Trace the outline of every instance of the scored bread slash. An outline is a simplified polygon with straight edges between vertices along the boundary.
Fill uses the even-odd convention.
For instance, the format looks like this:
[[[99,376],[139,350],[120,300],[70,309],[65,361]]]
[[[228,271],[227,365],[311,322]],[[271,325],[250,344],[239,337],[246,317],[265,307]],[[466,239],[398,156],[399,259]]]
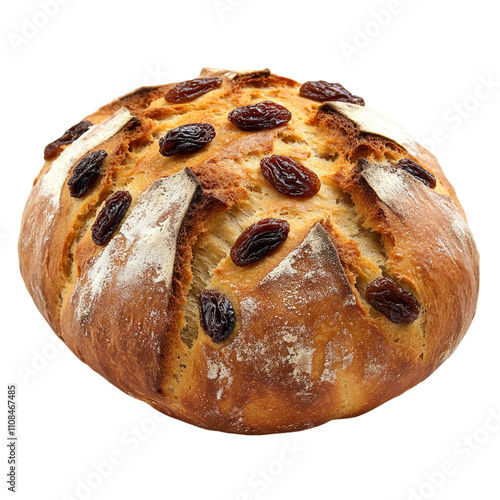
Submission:
[[[235,71],[212,68],[203,68],[200,74],[200,77],[225,77],[231,81],[237,80],[243,77],[267,77],[271,75],[271,71],[267,68],[262,70],[247,70]]]
[[[418,148],[412,137],[399,125],[376,111],[366,107],[344,102],[335,102],[331,101],[325,103],[320,106],[319,111],[328,113],[332,112],[337,113],[352,122],[360,132],[367,134],[371,134],[386,138],[401,146],[413,155],[418,155]]]
[[[430,231],[426,241],[428,247],[438,248],[443,246],[443,230],[446,230],[450,243],[456,240],[454,244],[446,245],[446,251],[458,255],[465,250],[470,253],[475,247],[473,236],[463,214],[450,198],[437,193],[412,174],[397,166],[379,164],[361,160],[360,164],[361,170],[360,175],[374,192],[378,199],[382,202],[408,226],[413,218],[415,227],[429,225],[429,221],[421,218],[421,209],[422,203],[432,204],[435,214],[436,231]]]
[[[278,280],[283,277],[293,275],[298,272],[294,266],[297,260],[306,256],[311,259],[326,260],[330,263],[332,268],[338,278],[338,282],[342,284],[342,290],[337,289],[337,293],[341,294],[345,299],[347,304],[355,304],[356,300],[351,287],[345,275],[344,269],[340,261],[337,250],[323,224],[319,222],[317,222],[300,245],[288,255],[268,274],[263,279],[259,284],[264,285],[268,284],[273,280]],[[315,264],[314,268],[318,271],[320,266]]]
[[[58,205],[61,192],[66,181],[70,170],[77,160],[88,153],[93,149],[112,137],[134,118],[128,109],[123,107],[117,111],[109,118],[97,125],[93,126],[65,149],[56,160],[54,160],[49,171],[42,177],[40,187],[42,193],[48,197],[54,207]]]
[[[99,295],[104,291],[111,280],[126,294],[134,291],[129,288],[144,280],[145,275],[155,283],[162,283],[165,292],[171,287],[179,234],[185,217],[193,202],[200,195],[201,188],[195,177],[187,168],[169,177],[158,179],[143,193],[139,196],[136,204],[118,232],[113,236],[110,242],[94,260],[84,276],[78,281],[74,294],[78,301],[77,316],[83,321]]]

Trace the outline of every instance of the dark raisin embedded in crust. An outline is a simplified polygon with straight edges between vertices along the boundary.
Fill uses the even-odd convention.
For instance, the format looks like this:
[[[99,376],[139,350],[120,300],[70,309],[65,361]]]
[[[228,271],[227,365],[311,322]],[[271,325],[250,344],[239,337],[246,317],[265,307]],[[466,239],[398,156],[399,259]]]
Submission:
[[[300,96],[320,102],[333,101],[339,101],[358,105],[365,106],[365,102],[363,98],[356,96],[351,93],[341,85],[337,83],[330,83],[322,80],[320,81],[308,81],[303,84],[300,89]]]
[[[245,229],[235,242],[231,249],[230,254],[231,259],[237,266],[244,267],[261,259],[267,255],[280,245],[287,239],[290,228],[289,223],[285,220],[268,218],[261,220]]]
[[[60,152],[63,146],[70,144],[73,142],[86,132],[93,124],[89,121],[82,121],[69,129],[59,138],[46,146],[44,152],[44,160],[50,160],[56,157]]]
[[[406,159],[400,159],[396,166],[403,169],[412,175],[426,185],[431,188],[435,188],[437,183],[434,175],[430,172],[414,161],[408,158]]]
[[[214,290],[203,290],[200,295],[197,302],[200,318],[200,323],[203,330],[212,340],[215,343],[220,343],[224,341],[230,336],[234,329],[236,322],[236,315],[232,304],[228,298],[221,293]]]
[[[280,104],[269,101],[262,101],[262,102],[237,108],[230,112],[228,116],[229,121],[243,131],[257,131],[276,128],[290,121],[292,116],[290,111]]]
[[[177,103],[183,103],[191,101],[211,91],[220,87],[222,83],[222,79],[218,77],[209,77],[207,78],[197,78],[179,83],[169,90],[165,96],[165,100],[168,102]]]
[[[99,213],[92,227],[91,231],[93,240],[97,245],[102,246],[109,242],[128,209],[132,201],[132,197],[128,191],[117,191],[107,200],[104,206]]]
[[[68,186],[71,196],[74,197],[79,198],[85,195],[95,182],[99,176],[100,169],[106,157],[108,156],[106,150],[98,150],[100,151],[88,153],[77,165],[74,169],[73,173],[68,182]]]
[[[179,154],[188,154],[198,151],[215,138],[216,133],[213,125],[206,123],[194,123],[183,125],[168,132],[159,142],[159,149],[161,154],[167,157]]]
[[[399,324],[411,324],[418,318],[420,310],[420,306],[413,294],[401,288],[390,278],[381,277],[369,284],[365,291],[365,296],[370,305],[383,314],[394,323]]]
[[[262,159],[260,163],[261,171],[265,179],[272,184],[275,189],[280,193],[287,196],[298,197],[312,197],[321,189],[321,182],[318,176],[314,172],[295,160],[287,156],[281,155],[272,155]]]

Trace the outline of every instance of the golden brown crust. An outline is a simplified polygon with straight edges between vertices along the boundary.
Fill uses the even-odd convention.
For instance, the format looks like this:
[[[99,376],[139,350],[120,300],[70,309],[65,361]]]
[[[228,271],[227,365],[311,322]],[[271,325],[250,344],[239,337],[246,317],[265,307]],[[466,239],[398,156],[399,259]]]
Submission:
[[[34,302],[54,330],[77,356],[119,388],[171,416],[209,429],[252,434],[293,431],[318,425],[331,419],[359,415],[406,391],[432,373],[457,347],[474,316],[478,290],[478,254],[455,192],[434,157],[397,126],[369,109],[342,103],[318,103],[299,96],[299,84],[265,70],[245,72],[205,69],[201,77],[219,76],[223,85],[188,103],[167,103],[163,97],[174,84],[143,88],[119,98],[88,117],[95,127],[45,165],[35,182],[24,212],[19,243],[20,269]],[[233,265],[227,251],[245,226],[267,217],[286,218],[292,226],[287,241],[265,259],[244,268]],[[321,178],[322,189],[310,199],[288,198],[276,192],[260,174],[259,159],[270,154],[284,154],[304,163]],[[399,326],[372,308],[364,297],[367,284],[381,276],[389,276],[416,297],[422,307],[416,322]],[[231,337],[217,345],[200,328],[196,308],[196,298],[203,288],[218,290],[231,300],[238,320]],[[279,102],[293,113],[289,124],[262,132],[242,132],[227,120],[228,113],[236,107],[264,100]],[[185,123],[212,123],[217,133],[214,141],[197,153],[166,158],[159,154],[158,141],[167,131]],[[109,244],[101,248],[94,244],[89,229],[108,197],[120,189],[131,192],[133,202]],[[71,198],[66,183],[76,164],[86,153],[102,149],[108,153],[95,186],[82,199]],[[433,190],[395,164],[402,158],[411,158],[436,176],[437,185]]]

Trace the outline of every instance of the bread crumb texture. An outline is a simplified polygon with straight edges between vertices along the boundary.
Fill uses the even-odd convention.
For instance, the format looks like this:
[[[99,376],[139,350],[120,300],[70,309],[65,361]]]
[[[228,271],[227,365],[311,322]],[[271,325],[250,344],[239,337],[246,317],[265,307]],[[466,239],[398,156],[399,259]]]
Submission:
[[[84,118],[94,125],[43,166],[26,204],[19,242],[20,270],[36,305],[56,333],[78,357],[120,389],[171,416],[208,429],[253,434],[293,431],[320,425],[332,419],[359,415],[398,395],[425,379],[454,351],[470,325],[475,312],[479,282],[478,252],[454,191],[434,157],[411,138],[402,128],[366,106],[335,100],[320,102],[301,96],[301,84],[265,70],[245,72],[205,69],[200,76],[205,80],[138,89]],[[285,242],[245,268],[234,264],[229,251],[246,227],[267,218],[286,220],[291,228]],[[283,155],[300,163],[319,177],[322,188],[312,197],[281,195],[261,173],[260,160],[271,155]],[[206,289],[219,291],[230,301],[236,316],[236,326],[221,343],[200,327],[200,293]],[[269,100],[286,108],[292,114],[289,122],[246,132],[227,119],[231,110]],[[420,306],[412,320],[394,320],[379,301],[407,315],[399,296],[373,298],[364,292],[369,284],[381,277],[390,278],[401,292],[410,292]],[[216,137],[201,144],[195,137],[180,139],[190,152],[165,156],[160,153],[160,141],[173,140],[170,131],[187,124],[212,124]],[[67,184],[79,162],[90,153],[102,150],[108,153],[98,173],[93,176],[82,198],[71,197]],[[106,245],[95,244],[91,229],[104,208],[112,237]],[[122,218],[104,204],[117,191],[129,191],[133,201]],[[412,160],[437,179],[434,189],[397,163],[404,158]]]

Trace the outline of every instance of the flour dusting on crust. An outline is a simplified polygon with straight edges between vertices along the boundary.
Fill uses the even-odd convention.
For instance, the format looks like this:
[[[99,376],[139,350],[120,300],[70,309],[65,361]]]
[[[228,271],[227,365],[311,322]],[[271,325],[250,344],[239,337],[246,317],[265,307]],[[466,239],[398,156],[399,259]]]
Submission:
[[[298,374],[299,375],[303,373],[310,376],[312,374],[313,358],[314,353],[316,349],[314,348],[309,348],[305,347],[299,348],[293,346],[288,348],[289,356],[287,356],[287,361],[294,365],[293,374],[297,379]]]
[[[257,75],[267,76],[271,75],[270,69],[256,70],[241,70],[237,71],[233,70],[227,70],[207,67],[202,69],[200,76],[205,77],[215,77],[213,76],[225,77],[232,81],[238,78],[246,76]]]
[[[64,150],[57,159],[53,162],[49,171],[43,176],[40,186],[40,192],[49,198],[54,207],[58,206],[60,195],[71,168],[80,158],[113,136],[123,128],[134,116],[125,108],[121,108],[113,115],[101,123],[92,127]]]
[[[404,200],[415,197],[408,184],[407,180],[411,174],[409,174],[403,170],[392,167],[388,165],[380,165],[371,163],[363,170],[362,175],[367,182],[377,195],[379,199],[383,202],[395,212],[405,215],[401,213],[405,205]]]
[[[255,368],[248,378],[252,379],[273,380],[279,379],[284,386],[297,388],[297,395],[304,403],[312,398],[314,357],[317,350],[311,328],[311,306],[333,294],[341,298],[347,307],[356,304],[356,300],[331,237],[321,222],[317,222],[301,243],[284,258],[278,266],[269,273],[258,283],[256,288],[274,294],[279,294],[282,306],[274,311],[274,320],[278,323],[279,327],[270,324],[268,328],[264,328],[261,336],[256,336],[251,333],[261,314],[267,315],[266,306],[257,307],[252,295],[243,297],[240,302],[241,330],[238,336],[222,351],[206,353],[213,358],[207,364],[207,375],[210,380],[221,379],[221,369],[223,360],[233,359],[241,363],[253,363]],[[333,369],[326,373],[318,382],[327,383],[335,380],[336,375]],[[330,312],[326,310],[320,320],[325,320]],[[233,363],[227,363],[235,376]],[[307,273],[303,273],[306,262],[308,269]],[[218,362],[213,361],[216,356],[220,356]],[[220,390],[220,381],[215,387]],[[312,289],[315,293],[304,293]]]
[[[414,155],[418,154],[418,146],[410,135],[399,125],[376,111],[366,107],[344,102],[328,102],[324,104],[348,119],[356,125],[361,132],[380,136],[389,139],[398,144]]]
[[[86,280],[78,283],[76,291],[80,290],[77,311],[78,318],[82,318],[90,309],[91,305],[111,279],[123,289],[141,279],[145,273],[152,271],[154,283],[163,282],[166,290],[171,284],[176,253],[177,239],[183,222],[199,186],[194,176],[185,169],[173,175],[157,180],[143,193],[139,196],[137,203],[119,231],[96,259],[88,271]]]
[[[305,238],[301,245],[289,254],[270,272],[262,279],[261,284],[265,284],[273,280],[280,279],[286,276],[293,276],[297,271],[293,268],[297,258],[303,256],[305,252],[311,256],[318,258],[323,256],[326,251],[329,255],[336,258],[336,264],[341,265],[336,251],[325,229],[321,223],[317,223]],[[321,274],[321,268],[313,268],[311,271],[311,276]]]
[[[413,203],[416,211],[422,200],[418,199],[415,190],[411,184],[420,182],[407,172],[389,165],[383,165],[367,162],[361,174],[376,194],[378,198],[394,212],[402,216],[409,216],[409,201]],[[434,235],[436,247],[440,252],[445,252],[453,256],[456,252],[456,243],[452,236],[458,240],[473,246],[473,238],[464,216],[449,196],[443,195],[429,189],[428,194],[431,198],[437,211],[442,212],[441,220],[443,227],[443,233]],[[428,245],[434,244],[429,241]]]

